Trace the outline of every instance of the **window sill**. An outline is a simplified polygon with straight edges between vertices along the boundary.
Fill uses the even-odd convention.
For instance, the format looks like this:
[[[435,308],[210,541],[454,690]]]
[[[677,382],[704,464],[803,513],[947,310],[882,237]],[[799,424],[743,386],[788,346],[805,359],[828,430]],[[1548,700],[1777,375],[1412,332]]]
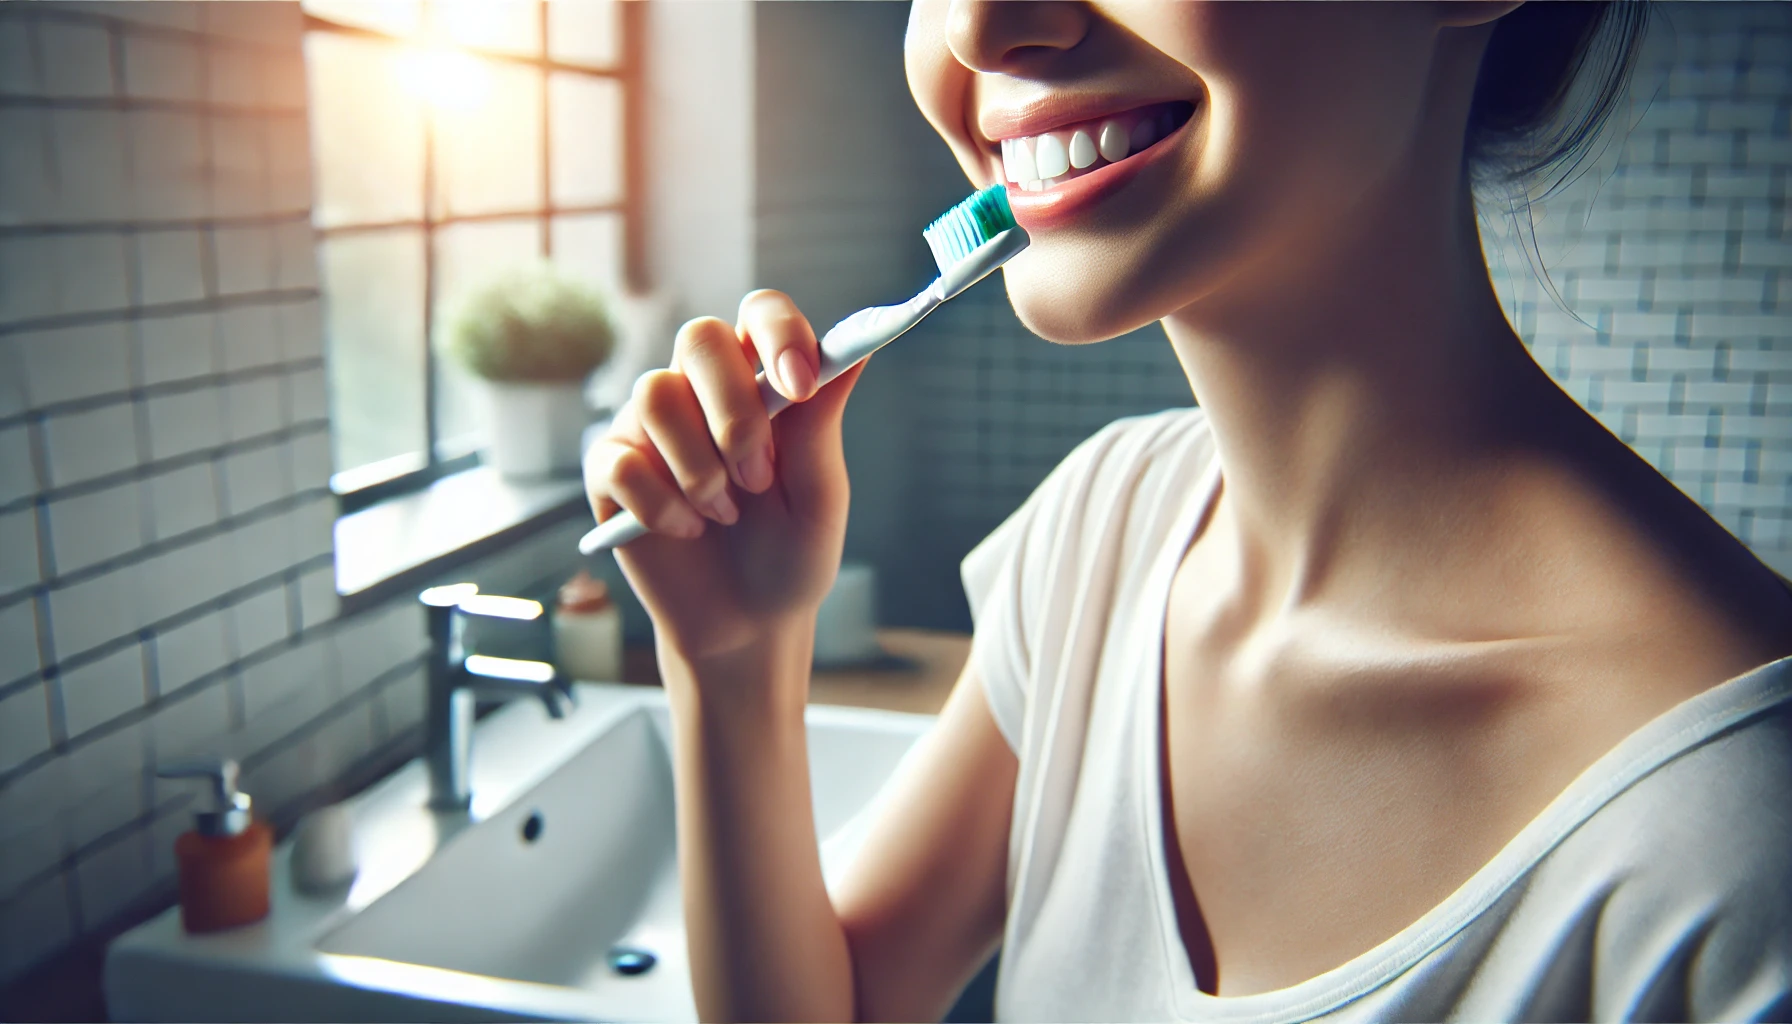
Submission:
[[[456,567],[487,555],[544,527],[586,513],[587,503],[581,481],[571,478],[530,481],[505,480],[489,467],[481,466],[440,479],[423,490],[390,499],[338,518],[335,525],[336,583],[344,615],[353,614],[425,585]]]

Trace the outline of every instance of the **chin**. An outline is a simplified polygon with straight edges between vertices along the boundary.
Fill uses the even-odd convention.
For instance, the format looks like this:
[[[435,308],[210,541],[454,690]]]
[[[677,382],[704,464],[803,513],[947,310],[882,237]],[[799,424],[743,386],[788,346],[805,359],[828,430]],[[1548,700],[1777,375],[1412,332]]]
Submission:
[[[1164,318],[1182,305],[1155,295],[1148,276],[1092,246],[1074,246],[1066,240],[1055,240],[1050,244],[1031,247],[1004,266],[1004,280],[1010,302],[1022,324],[1033,334],[1057,344],[1074,345],[1096,343],[1124,335]]]

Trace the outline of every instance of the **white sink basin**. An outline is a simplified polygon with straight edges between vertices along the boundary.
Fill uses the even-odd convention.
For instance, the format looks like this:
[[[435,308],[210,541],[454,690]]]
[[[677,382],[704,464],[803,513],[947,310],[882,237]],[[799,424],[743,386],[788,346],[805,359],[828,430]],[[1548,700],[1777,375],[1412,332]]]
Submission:
[[[579,706],[567,719],[552,721],[534,702],[512,704],[475,727],[472,814],[436,814],[426,810],[424,766],[415,761],[350,803],[361,873],[346,894],[304,896],[292,889],[287,846],[275,851],[271,916],[257,925],[209,936],[185,935],[174,909],[118,939],[108,952],[104,987],[113,1020],[487,1020],[494,1019],[693,1020],[675,852],[669,725],[663,691],[635,686],[579,684]],[[932,718],[887,712],[811,706],[808,717],[815,812],[826,874],[833,878],[855,847],[856,821]],[[625,975],[610,967],[609,952],[618,945],[649,950],[658,962],[645,973]]]

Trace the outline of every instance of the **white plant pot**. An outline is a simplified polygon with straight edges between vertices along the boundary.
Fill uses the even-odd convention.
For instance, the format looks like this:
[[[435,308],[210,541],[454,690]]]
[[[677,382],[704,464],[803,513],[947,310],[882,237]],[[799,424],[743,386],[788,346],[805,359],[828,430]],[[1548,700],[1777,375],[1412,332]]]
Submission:
[[[489,437],[484,460],[506,478],[525,479],[577,474],[580,467],[580,440],[588,415],[581,382],[546,384],[485,381],[481,388]]]

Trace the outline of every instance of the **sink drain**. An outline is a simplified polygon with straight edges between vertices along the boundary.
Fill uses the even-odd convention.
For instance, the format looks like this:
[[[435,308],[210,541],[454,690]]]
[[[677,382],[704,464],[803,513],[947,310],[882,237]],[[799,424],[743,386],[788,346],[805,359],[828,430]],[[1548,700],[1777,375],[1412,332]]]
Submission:
[[[636,947],[618,946],[610,950],[607,957],[609,966],[617,973],[625,975],[639,975],[652,969],[657,961],[656,955],[648,950]]]

